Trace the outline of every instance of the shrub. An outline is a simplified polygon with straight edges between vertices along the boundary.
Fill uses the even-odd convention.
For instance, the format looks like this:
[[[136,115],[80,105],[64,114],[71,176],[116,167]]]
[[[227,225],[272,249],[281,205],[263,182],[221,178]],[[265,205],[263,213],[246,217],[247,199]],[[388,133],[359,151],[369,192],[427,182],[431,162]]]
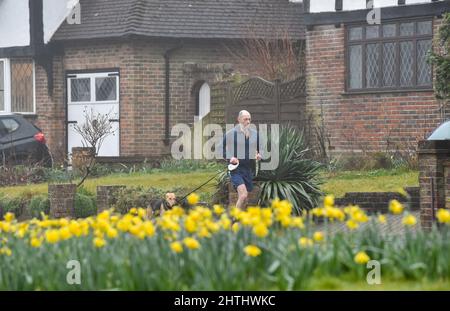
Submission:
[[[44,177],[45,181],[59,183],[67,182],[72,181],[75,177],[73,171],[70,171],[64,168],[55,168],[53,169],[48,169],[45,171],[45,175]]]
[[[75,216],[77,218],[84,218],[95,215],[97,212],[97,210],[95,202],[92,197],[82,193],[77,192],[75,196],[74,204]]]
[[[170,158],[168,159],[163,159],[160,164],[160,168],[166,171],[189,171],[201,169],[222,169],[223,165],[215,161],[205,160],[175,160]]]
[[[38,166],[30,166],[19,165],[15,166],[0,166],[0,186],[6,186],[31,183],[36,183],[41,182],[45,180],[45,168]]]
[[[1,203],[0,203],[3,214],[5,214],[9,212],[15,214],[16,217],[19,217],[23,212],[24,207],[26,204],[26,200],[23,198],[10,198],[4,197]]]
[[[290,200],[298,214],[303,210],[308,210],[316,206],[322,193],[320,190],[319,172],[323,165],[305,156],[308,150],[305,144],[303,134],[300,130],[290,125],[281,127],[278,141],[267,144],[272,146],[278,144],[279,148],[279,164],[277,168],[273,170],[261,170],[255,180],[260,182],[261,191],[260,194],[260,204],[266,205],[273,199],[277,198]]]
[[[33,218],[37,218],[40,219],[41,217],[41,213],[43,213],[46,215],[48,215],[50,211],[50,205],[49,201],[48,196],[44,195],[40,195],[38,196],[34,196],[30,201],[28,206],[30,213],[30,214]]]

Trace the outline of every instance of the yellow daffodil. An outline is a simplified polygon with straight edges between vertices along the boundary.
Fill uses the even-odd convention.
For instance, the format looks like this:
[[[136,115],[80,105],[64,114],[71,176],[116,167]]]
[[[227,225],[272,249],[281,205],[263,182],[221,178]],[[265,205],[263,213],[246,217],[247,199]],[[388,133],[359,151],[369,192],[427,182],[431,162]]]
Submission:
[[[138,217],[143,218],[141,219],[145,218],[145,217],[147,213],[145,209],[141,208],[139,208],[138,211]]]
[[[399,201],[395,200],[391,200],[389,204],[389,211],[395,215],[401,214],[403,212],[404,208],[404,207]]]
[[[365,252],[361,251],[357,253],[354,258],[354,262],[361,265],[366,264],[369,260],[370,262],[370,257]]]
[[[210,221],[209,219],[205,224],[206,224],[207,229],[213,233],[215,233],[219,231],[220,229],[220,225],[218,223]]]
[[[69,223],[69,221],[65,218],[61,218],[60,220],[59,218],[59,223],[57,224],[61,227],[64,227],[68,225]]]
[[[386,216],[384,215],[379,215],[378,218],[377,217],[379,223],[384,224],[387,222]]]
[[[25,236],[26,232],[26,229],[22,228],[21,228],[16,232],[16,236],[21,239]]]
[[[299,228],[302,229],[305,227],[303,221],[304,220],[300,217],[292,217],[290,225],[293,227]]]
[[[38,238],[34,237],[30,239],[30,245],[35,248],[39,248],[42,244],[42,240]]]
[[[52,229],[45,232],[46,241],[51,244],[57,243],[60,239],[60,235],[59,231],[60,230]]]
[[[286,215],[286,216],[283,217],[279,219],[280,222],[283,227],[285,227],[285,228],[290,226],[292,222],[292,218],[291,217]]]
[[[152,222],[150,221],[145,221],[143,224],[143,229],[145,233],[145,235],[150,237],[154,236],[155,232],[156,231],[154,226]]]
[[[254,245],[249,245],[244,248],[244,251],[247,256],[254,257],[258,256],[262,253],[261,249]]]
[[[276,209],[278,208],[280,203],[280,199],[278,198],[274,198],[276,199],[272,200],[271,205],[272,209]]]
[[[2,254],[7,256],[11,256],[12,254],[12,253],[11,249],[7,247],[2,247],[4,248],[0,248],[0,255],[2,255]]]
[[[266,237],[269,233],[267,226],[262,223],[261,223],[257,225],[253,228],[253,233],[257,236],[261,238],[262,238]]]
[[[309,247],[313,245],[313,241],[309,238],[303,237],[301,237],[298,242],[301,247],[306,248],[304,247]]]
[[[15,215],[13,213],[9,212],[7,212],[4,216],[4,220],[7,222],[11,222],[15,219]]]
[[[225,210],[221,205],[215,204],[213,207],[214,213],[217,215],[222,215],[225,211]]]
[[[220,223],[221,225],[224,230],[227,230],[231,228],[231,221],[226,214],[224,214],[221,216]]]
[[[127,232],[131,226],[131,221],[125,218],[122,218],[122,219],[118,221],[117,226],[118,229],[123,232]]]
[[[129,230],[130,233],[135,236],[138,236],[140,231],[141,231],[141,226],[139,225],[132,225]]]
[[[261,216],[261,221],[267,226],[273,225],[272,224],[272,218],[273,216],[272,209],[268,208],[262,208],[260,218]]]
[[[232,226],[232,230],[235,234],[236,233],[238,232],[240,228],[238,223],[234,223]]]
[[[230,216],[231,216],[238,220],[239,220],[242,212],[239,208],[235,207],[233,207],[232,209],[231,207]]]
[[[335,203],[335,199],[333,195],[327,195],[324,199],[324,206],[327,207],[333,207]]]
[[[61,240],[66,240],[71,238],[72,236],[72,235],[69,228],[68,227],[64,227],[59,230],[59,233]]]
[[[184,225],[187,232],[192,233],[196,232],[197,230],[197,224],[195,220],[192,217],[188,216],[185,220]]]
[[[137,215],[138,213],[138,212],[137,208],[134,207],[129,210],[129,214],[133,215]]]
[[[211,234],[206,227],[201,227],[198,234],[199,236],[199,237],[203,238],[207,238],[211,237]]]
[[[82,233],[82,229],[80,224],[76,221],[71,221],[68,226],[69,229],[71,233],[72,234],[78,237],[80,237]]]
[[[11,227],[10,223],[6,222],[1,222],[0,220],[0,232],[4,232],[7,233],[11,231]]]
[[[346,225],[350,230],[354,230],[358,228],[359,226],[359,224],[355,221],[351,219],[352,220],[348,220],[346,223]]]
[[[106,245],[106,241],[102,238],[96,237],[93,241],[93,245],[97,248],[101,248],[105,246]]]
[[[200,244],[196,239],[191,237],[188,237],[183,240],[183,241],[187,248],[188,247],[190,249],[196,249],[200,248]]]
[[[360,210],[360,207],[356,205],[351,205],[344,208],[344,213],[350,215],[352,215]]]
[[[325,236],[323,232],[319,231],[318,231],[313,234],[313,240],[316,242],[323,242],[325,238]]]
[[[110,227],[106,232],[107,237],[111,239],[113,239],[117,237],[118,235],[118,231],[114,228]]]
[[[313,208],[311,211],[311,215],[318,217],[320,217],[324,215],[324,209],[322,208]]]
[[[197,204],[199,201],[199,196],[197,194],[193,193],[186,197],[188,204],[192,206]]]
[[[97,219],[100,220],[98,219],[104,220],[108,220],[110,217],[110,212],[107,210],[105,210],[103,211],[97,215]]]
[[[436,215],[437,218],[439,223],[446,223],[446,224],[450,223],[450,211],[445,209],[439,209]]]
[[[403,218],[402,222],[405,226],[409,226],[412,227],[416,225],[417,221],[416,217],[412,215],[407,215]]]
[[[171,250],[176,253],[181,253],[183,251],[183,247],[181,243],[178,241],[174,241],[176,242],[172,242],[170,245]]]

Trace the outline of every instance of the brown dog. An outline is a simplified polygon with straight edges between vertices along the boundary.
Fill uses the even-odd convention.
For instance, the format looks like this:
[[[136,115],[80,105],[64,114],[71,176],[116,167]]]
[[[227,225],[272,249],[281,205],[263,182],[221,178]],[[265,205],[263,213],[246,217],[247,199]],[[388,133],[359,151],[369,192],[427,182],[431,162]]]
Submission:
[[[165,211],[170,209],[177,203],[176,196],[174,193],[166,193],[164,199],[156,199],[151,201],[150,204],[147,209],[147,217],[150,218],[153,216],[158,216],[162,215]]]

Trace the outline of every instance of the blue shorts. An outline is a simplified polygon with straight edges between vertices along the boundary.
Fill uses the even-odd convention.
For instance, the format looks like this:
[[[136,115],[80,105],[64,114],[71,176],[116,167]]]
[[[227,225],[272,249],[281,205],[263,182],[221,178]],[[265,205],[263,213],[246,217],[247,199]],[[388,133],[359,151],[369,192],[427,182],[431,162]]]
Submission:
[[[253,178],[252,173],[250,169],[243,169],[239,167],[235,170],[229,172],[231,182],[235,190],[236,190],[239,185],[245,184],[246,187],[248,192],[251,192],[253,189]]]

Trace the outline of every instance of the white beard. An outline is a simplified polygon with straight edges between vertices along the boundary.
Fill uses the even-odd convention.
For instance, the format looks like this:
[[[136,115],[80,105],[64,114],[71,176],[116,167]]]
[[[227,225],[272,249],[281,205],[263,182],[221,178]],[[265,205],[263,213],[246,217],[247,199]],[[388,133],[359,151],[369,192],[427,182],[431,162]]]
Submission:
[[[250,128],[249,124],[248,126],[244,126],[241,124],[239,124],[240,130],[244,133],[246,137],[249,137],[250,133],[249,128]]]

